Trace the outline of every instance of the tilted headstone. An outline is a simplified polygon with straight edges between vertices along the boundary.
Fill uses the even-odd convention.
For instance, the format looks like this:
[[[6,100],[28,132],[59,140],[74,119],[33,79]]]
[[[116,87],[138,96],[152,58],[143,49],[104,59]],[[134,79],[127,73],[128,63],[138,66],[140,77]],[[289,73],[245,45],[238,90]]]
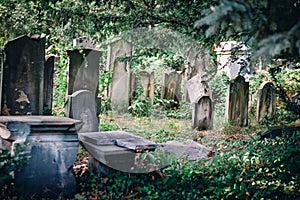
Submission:
[[[249,90],[249,82],[245,82],[245,78],[241,76],[237,76],[236,78],[232,80],[228,86],[227,93],[226,106],[225,117],[228,122],[234,125],[245,126],[249,125],[248,124],[248,112]]]
[[[213,117],[212,118],[213,108],[212,101],[210,97],[208,96],[203,96],[196,102],[198,103],[193,103],[192,122],[192,126],[194,129],[201,130],[207,130],[212,129],[212,125],[213,125],[212,121]]]
[[[97,115],[97,111],[94,92],[92,92],[88,90],[79,90],[72,94],[73,95],[68,95],[67,103],[65,109],[66,113],[66,117],[81,120],[83,124],[81,128],[80,128],[78,132],[93,132],[98,131],[99,127],[99,123]]]
[[[200,74],[199,74],[195,76],[188,81],[186,83],[186,88],[189,94],[190,101],[193,103],[199,103],[197,102],[201,96],[208,96],[212,99],[212,95],[209,84],[207,80],[207,77]]]
[[[175,71],[172,72],[168,74],[167,73],[163,74],[162,87],[162,91],[161,96],[162,100],[174,100],[174,104],[172,103],[170,107],[171,108],[175,107],[179,107],[180,91],[181,81],[182,79],[180,74],[179,74]]]
[[[271,119],[274,117],[276,108],[276,96],[275,89],[273,83],[269,82],[265,82],[261,84],[259,89],[258,92],[257,107],[257,111],[256,115],[257,121],[261,121],[263,119]]]
[[[41,38],[37,37],[33,38],[28,36],[21,36],[7,43],[4,48],[5,56],[5,62],[3,72],[2,110],[2,115],[43,115],[43,110],[44,96],[43,92],[44,88],[44,70],[45,48],[45,38]]]
[[[131,55],[133,50],[132,44],[126,41],[122,40],[117,40],[108,44],[107,55],[107,65],[111,72],[112,70],[112,82],[109,87],[108,93],[109,99],[110,97],[111,104],[114,109],[118,109],[120,111],[126,111],[129,105],[130,93],[130,64],[127,62],[122,62],[118,60],[118,58]]]
[[[58,59],[58,57],[54,55],[50,54],[52,55],[48,55],[45,57],[44,72],[44,97],[43,110],[43,114],[45,114],[50,115],[52,112],[52,108],[53,90],[53,79],[55,64]]]

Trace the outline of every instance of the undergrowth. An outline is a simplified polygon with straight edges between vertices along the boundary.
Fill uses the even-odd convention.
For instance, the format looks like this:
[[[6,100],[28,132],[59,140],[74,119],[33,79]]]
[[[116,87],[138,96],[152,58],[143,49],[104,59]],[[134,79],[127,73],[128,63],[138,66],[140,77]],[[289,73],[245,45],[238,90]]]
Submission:
[[[283,137],[277,137],[273,139],[261,139],[258,137],[239,139],[232,139],[228,138],[216,145],[220,148],[216,151],[214,156],[206,160],[192,161],[178,160],[165,169],[147,174],[128,174],[120,172],[113,173],[106,176],[99,177],[87,172],[81,177],[80,187],[78,193],[75,197],[77,199],[295,199],[300,196],[300,154],[299,150],[300,146],[300,131],[295,129],[289,129],[284,133]]]

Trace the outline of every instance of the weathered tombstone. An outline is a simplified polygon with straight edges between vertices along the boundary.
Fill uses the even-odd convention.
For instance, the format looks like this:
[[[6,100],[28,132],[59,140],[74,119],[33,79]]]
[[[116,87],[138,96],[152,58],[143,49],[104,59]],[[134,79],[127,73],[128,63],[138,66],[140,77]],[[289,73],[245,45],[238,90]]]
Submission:
[[[2,115],[43,115],[43,102],[44,95],[43,91],[44,87],[44,70],[45,48],[45,38],[22,36],[7,43],[4,48],[5,56],[5,62],[3,72],[2,110]]]
[[[249,90],[249,82],[245,82],[245,78],[241,76],[237,76],[236,78],[232,80],[228,86],[225,113],[225,117],[228,122],[234,125],[245,126],[247,126],[248,122],[248,112]]]
[[[164,100],[173,100],[174,102],[175,103],[171,103],[170,107],[167,108],[172,108],[179,107],[180,91],[181,81],[182,79],[180,74],[179,74],[175,71],[172,72],[168,74],[167,73],[163,74],[162,86],[162,90],[161,99]]]
[[[118,60],[118,58],[131,55],[133,50],[132,44],[126,41],[120,39],[112,42],[108,44],[107,55],[107,65],[111,72],[112,70],[112,82],[109,87],[108,93],[111,103],[112,107],[120,111],[126,111],[129,105],[130,93],[130,66],[128,62],[122,62]]]
[[[141,71],[134,75],[135,79],[134,87],[134,90],[138,90],[137,89],[139,83],[142,88],[143,88],[143,94],[141,98],[141,99],[150,98],[151,102],[151,106],[153,104],[154,92],[154,73],[149,73],[146,71]]]
[[[192,126],[194,129],[201,130],[207,130],[212,129],[212,122],[213,116],[212,118],[213,108],[212,101],[210,97],[208,96],[203,96],[196,102],[198,103],[193,103],[192,122]]]
[[[200,74],[199,74],[195,76],[188,81],[186,83],[186,88],[188,92],[190,100],[193,103],[197,103],[197,99],[198,101],[201,96],[208,96],[212,99],[212,95],[209,84],[208,85],[207,77]]]
[[[80,131],[97,131],[99,122],[97,112],[97,108],[99,104],[97,96],[98,96],[99,76],[99,61],[101,52],[93,49],[84,49],[80,50],[76,49],[67,51],[69,58],[68,78],[67,95],[67,103],[65,108],[66,112],[66,116],[76,119],[82,120],[84,124]]]
[[[99,61],[101,54],[101,52],[97,50],[91,49],[83,49],[81,50],[78,49],[74,50],[68,50],[67,52],[69,59],[68,76],[67,95],[70,95],[79,90],[89,90],[95,93],[96,94],[98,93],[99,71]]]
[[[187,59],[187,63],[188,63],[185,68],[183,75],[184,75],[184,85],[183,100],[187,102],[190,102],[190,99],[189,94],[186,87],[187,81],[188,81],[192,78],[198,74],[203,74],[209,67],[209,59],[208,55],[204,54],[203,50],[200,48],[191,47],[188,52]]]
[[[274,85],[270,82],[265,82],[261,84],[259,89],[258,91],[257,110],[256,116],[257,120],[257,121],[261,121],[263,119],[272,119],[275,113],[276,105],[276,95]]]
[[[99,121],[97,116],[97,112],[96,101],[94,92],[92,92],[88,90],[79,90],[70,95],[67,96],[67,103],[65,109],[66,116],[75,119],[81,120],[83,124],[81,128],[80,128],[78,132],[93,132],[98,131],[99,127]]]
[[[51,115],[52,113],[52,108],[53,90],[53,79],[55,64],[58,58],[57,56],[50,54],[52,55],[48,55],[45,57],[44,74],[44,93],[43,114],[46,115]]]

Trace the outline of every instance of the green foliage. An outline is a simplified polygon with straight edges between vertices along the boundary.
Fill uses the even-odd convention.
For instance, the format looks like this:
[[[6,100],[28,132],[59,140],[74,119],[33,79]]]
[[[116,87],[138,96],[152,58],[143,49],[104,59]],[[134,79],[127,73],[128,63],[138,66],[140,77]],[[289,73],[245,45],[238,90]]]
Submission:
[[[3,186],[10,186],[13,181],[12,172],[16,172],[26,165],[29,159],[29,157],[23,153],[26,144],[16,144],[15,147],[14,151],[14,155],[12,155],[10,150],[2,149],[0,149],[0,188],[6,188]],[[1,194],[7,192],[2,190],[0,194],[0,196],[0,197],[4,194]]]
[[[76,195],[77,199],[91,197],[97,195],[104,199],[118,198],[119,199],[223,199],[294,199],[299,196],[300,184],[300,155],[299,151],[300,145],[300,131],[293,128],[286,129],[283,137],[278,137],[274,139],[260,139],[256,138],[233,140],[235,139],[226,139],[216,144],[219,149],[212,158],[191,162],[180,160],[176,161],[164,170],[146,174],[128,174],[120,172],[111,173],[107,176],[98,177],[93,175],[86,174],[82,178],[80,190],[80,194]]]
[[[227,87],[229,83],[229,79],[225,72],[223,72],[216,74],[210,81],[210,83],[212,94],[214,105],[214,126],[215,128],[220,127],[222,127],[225,122],[224,115],[225,117],[225,105],[226,101]]]
[[[195,27],[206,27],[206,36],[212,38],[216,41],[236,40],[245,42],[249,46],[253,52],[253,57],[255,61],[258,57],[272,57],[279,56],[282,58],[288,58],[291,60],[299,60],[300,48],[300,31],[299,14],[300,8],[299,4],[292,0],[284,1],[284,2],[277,0],[273,1],[267,0],[260,1],[256,0],[239,1],[233,0],[223,0],[215,4],[210,5],[210,10],[207,11],[207,15],[196,22]]]
[[[67,88],[66,71],[68,63],[67,55],[65,53],[61,53],[63,54],[60,54],[60,58],[57,64],[58,66],[59,67],[55,70],[54,77],[55,80],[53,84],[53,104],[54,110],[53,108],[54,115],[64,115],[64,111],[60,109],[63,108],[65,103],[66,90]]]

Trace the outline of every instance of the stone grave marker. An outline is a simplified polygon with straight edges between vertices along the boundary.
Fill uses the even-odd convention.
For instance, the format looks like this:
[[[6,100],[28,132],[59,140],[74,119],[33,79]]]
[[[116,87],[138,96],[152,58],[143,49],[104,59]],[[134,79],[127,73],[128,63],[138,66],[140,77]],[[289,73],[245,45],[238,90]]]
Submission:
[[[45,48],[45,38],[35,37],[30,37],[25,35],[17,38],[7,43],[4,48],[5,60],[3,71],[2,109],[1,111],[2,115],[43,115],[44,92],[43,94],[44,86],[44,70]]]
[[[207,77],[200,74],[198,74],[192,78],[186,83],[186,87],[189,94],[189,97],[192,103],[198,103],[199,98],[202,96],[208,96],[212,99],[212,95],[209,84],[207,80]]]
[[[234,125],[245,126],[247,126],[248,122],[248,113],[249,91],[249,82],[245,82],[245,78],[241,76],[237,76],[235,79],[231,80],[230,84],[228,85],[227,94],[225,113],[225,117],[228,122]]]
[[[116,110],[126,112],[129,105],[130,95],[131,92],[130,89],[131,72],[130,74],[130,64],[127,62],[122,62],[117,59],[124,56],[131,56],[133,49],[132,44],[124,40],[119,39],[108,44],[107,53],[107,66],[112,72],[111,77],[112,75],[112,82],[109,87],[108,93],[109,99],[110,97],[112,107]]]
[[[59,57],[56,56],[52,54],[51,55],[47,55],[45,58],[44,71],[44,95],[43,100],[44,98],[43,109],[43,114],[46,115],[51,115],[52,111],[52,107],[53,91],[53,79],[55,64]]]
[[[192,122],[192,128],[199,130],[208,130],[212,129],[212,125],[213,125],[212,121],[213,117],[212,118],[213,108],[212,101],[210,97],[208,96],[201,96],[197,103],[193,103]]]
[[[91,49],[77,49],[73,50],[68,50],[67,53],[69,58],[68,75],[68,79],[67,94],[70,95],[79,90],[89,90],[95,93],[95,95],[96,95],[98,91],[99,73],[99,61],[101,54],[101,52],[97,50]]]
[[[67,103],[65,109],[66,116],[70,118],[81,120],[83,124],[81,128],[80,128],[78,132],[93,132],[98,131],[99,127],[99,121],[97,115],[96,99],[95,96],[94,92],[93,92],[89,90],[79,90],[70,95],[68,95]]]
[[[276,96],[275,89],[273,83],[269,82],[265,82],[261,84],[258,91],[257,110],[256,116],[257,120],[257,121],[261,121],[263,119],[272,119],[275,113],[276,107]]]
[[[162,90],[161,99],[164,100],[164,99],[169,100],[174,100],[175,103],[172,103],[169,108],[179,107],[180,91],[181,81],[182,79],[180,74],[179,74],[175,71],[172,72],[168,74],[167,73],[163,74],[162,86]]]
[[[146,71],[141,71],[136,74],[138,75],[135,75],[135,84],[134,88],[136,91],[137,87],[137,84],[141,83],[140,84],[140,85],[143,89],[143,94],[141,98],[143,99],[146,98],[150,98],[151,102],[151,106],[153,104],[154,92],[154,73],[149,73]]]

